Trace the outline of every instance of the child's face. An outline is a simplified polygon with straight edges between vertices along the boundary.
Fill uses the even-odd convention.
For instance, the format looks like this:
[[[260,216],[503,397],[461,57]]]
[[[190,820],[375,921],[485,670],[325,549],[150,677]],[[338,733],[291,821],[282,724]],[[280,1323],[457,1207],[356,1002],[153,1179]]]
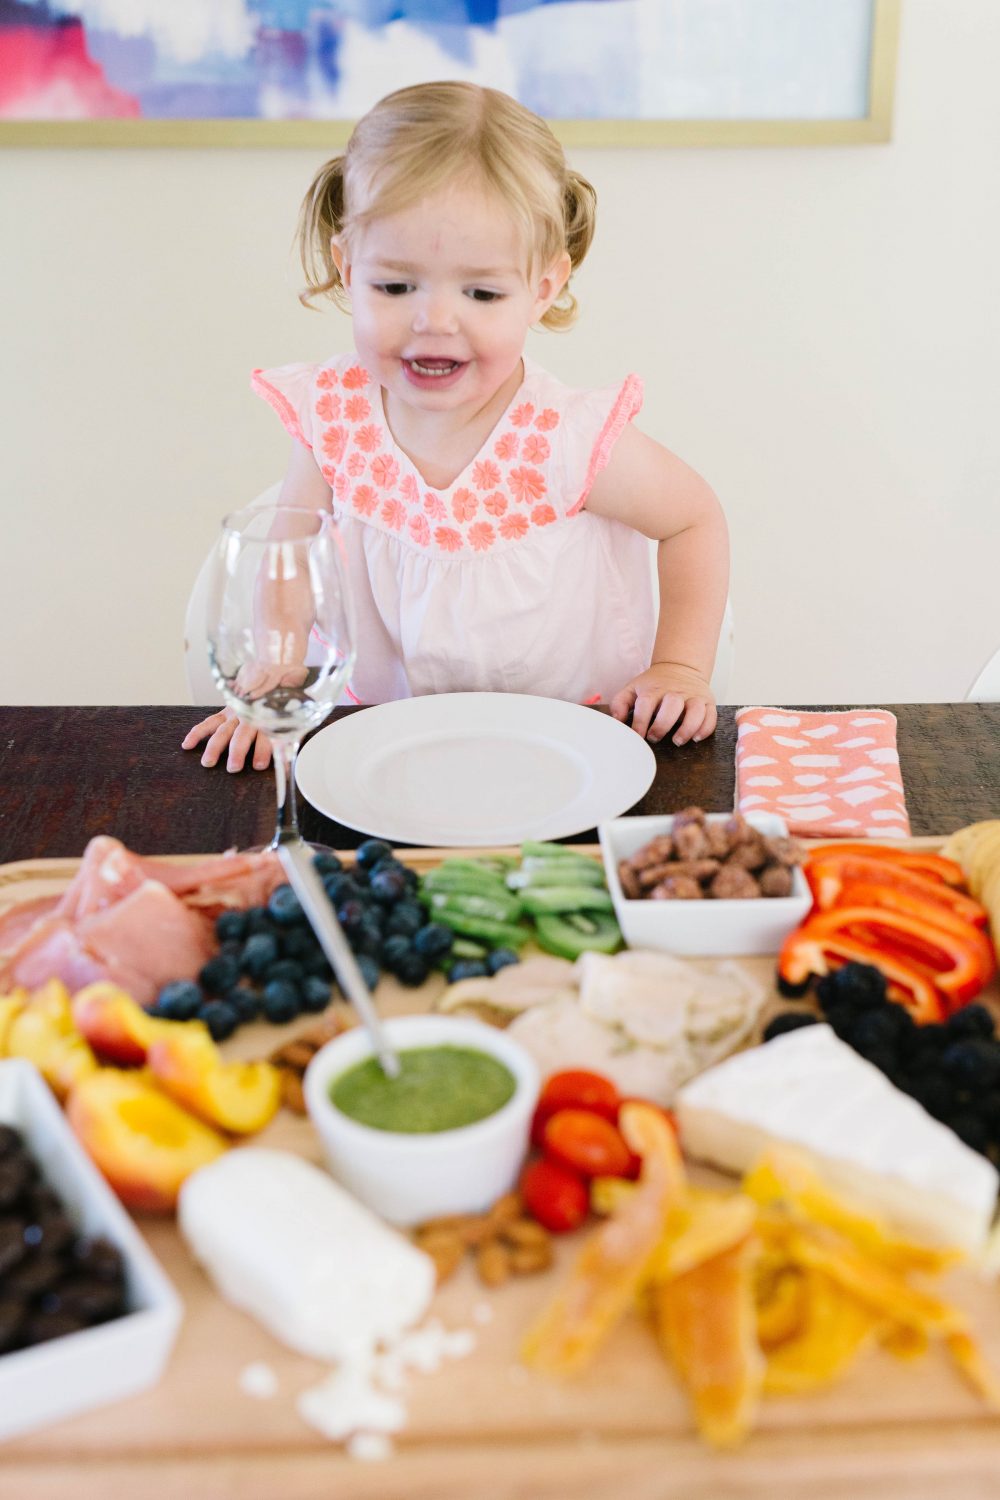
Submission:
[[[397,214],[377,219],[358,232],[349,251],[333,247],[351,300],[356,348],[370,374],[397,400],[422,412],[474,415],[518,372],[527,332],[557,297],[570,271],[569,258],[563,253],[551,267],[529,273],[525,249],[514,221],[499,202],[472,185],[455,183]]]

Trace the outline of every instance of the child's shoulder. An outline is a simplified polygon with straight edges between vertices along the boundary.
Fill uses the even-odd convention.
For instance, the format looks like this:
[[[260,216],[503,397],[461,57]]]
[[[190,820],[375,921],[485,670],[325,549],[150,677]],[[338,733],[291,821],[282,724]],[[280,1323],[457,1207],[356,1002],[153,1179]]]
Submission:
[[[606,384],[590,386],[571,385],[525,356],[525,379],[522,389],[523,400],[531,404],[535,411],[548,411],[567,421],[592,419],[623,403],[628,405],[631,415],[635,415],[642,405],[643,383],[637,374],[629,373]]]

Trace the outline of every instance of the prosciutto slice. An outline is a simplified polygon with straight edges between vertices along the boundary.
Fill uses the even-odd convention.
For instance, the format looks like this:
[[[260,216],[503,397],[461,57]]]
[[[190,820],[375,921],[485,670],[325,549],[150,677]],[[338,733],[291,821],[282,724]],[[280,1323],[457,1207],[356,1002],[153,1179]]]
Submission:
[[[0,987],[20,985],[33,990],[52,977],[62,979],[71,993],[98,979],[117,983],[143,1005],[150,1005],[164,982],[194,976],[216,948],[213,920],[221,910],[262,904],[283,878],[279,860],[272,854],[226,854],[183,865],[136,855],[113,837],[99,836],[89,842],[75,877],[63,894],[14,908],[0,919]]]

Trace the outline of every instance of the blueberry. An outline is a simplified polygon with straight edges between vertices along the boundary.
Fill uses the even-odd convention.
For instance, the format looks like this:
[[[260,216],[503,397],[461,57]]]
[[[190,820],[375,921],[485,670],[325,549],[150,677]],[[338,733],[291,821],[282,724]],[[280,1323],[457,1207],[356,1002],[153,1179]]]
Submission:
[[[339,873],[324,878],[323,884],[328,897],[334,906],[339,906],[342,902],[357,898],[360,888],[348,873]]]
[[[414,950],[409,939],[402,935],[397,934],[387,937],[382,944],[381,955],[382,964],[395,974],[398,964],[407,958]]]
[[[245,914],[246,920],[246,938],[262,933],[272,934],[275,925],[265,907],[254,907],[247,910]]]
[[[994,1037],[994,1022],[988,1010],[982,1004],[971,1004],[955,1012],[945,1024],[945,1029],[950,1040],[967,1039],[985,1039]]]
[[[776,1037],[801,1028],[816,1024],[818,1018],[810,1013],[788,1011],[775,1015],[765,1027],[762,1034],[762,1038],[764,1042],[770,1041]]]
[[[206,1024],[214,1041],[223,1041],[235,1032],[239,1023],[239,1017],[236,1008],[224,999],[207,1001],[201,1008],[200,1017]]]
[[[338,873],[344,868],[338,856],[331,851],[321,851],[314,854],[313,859],[313,866],[321,877]]]
[[[429,967],[427,960],[411,949],[398,963],[395,969],[396,977],[406,986],[417,987],[425,981],[428,975]]]
[[[458,960],[452,965],[448,975],[449,983],[456,983],[463,979],[484,977],[489,974],[485,963],[479,960]]]
[[[270,895],[267,905],[267,912],[279,926],[293,926],[304,920],[304,913],[298,897],[290,885],[284,884],[277,887]]]
[[[294,927],[283,930],[279,936],[279,947],[282,958],[301,960],[315,952],[317,945],[317,941],[311,929],[300,927]]]
[[[343,903],[337,910],[337,917],[344,931],[350,934],[360,929],[364,916],[365,908],[359,900],[351,899]]]
[[[520,956],[515,950],[505,947],[499,947],[490,951],[486,956],[485,963],[489,974],[493,975],[503,968],[520,962]]]
[[[261,1013],[261,998],[259,992],[247,985],[241,983],[231,990],[223,997],[226,1002],[234,1008],[241,1024],[258,1019]]]
[[[203,992],[198,984],[190,980],[181,980],[169,983],[160,990],[155,1004],[155,1014],[166,1019],[184,1021],[196,1015],[203,1001]]]
[[[329,982],[315,976],[311,976],[306,978],[301,988],[301,1004],[304,1011],[310,1013],[317,1013],[325,1010],[331,999],[331,987]]]
[[[330,981],[333,972],[325,953],[317,947],[313,952],[307,955],[300,960],[303,973],[306,977],[316,977]]]
[[[371,839],[361,843],[356,852],[356,860],[363,868],[373,866],[381,860],[391,856],[392,852],[390,846],[381,840]]]
[[[252,978],[260,978],[268,967],[278,959],[278,942],[271,932],[257,932],[248,938],[244,946],[242,961],[242,971]]]
[[[386,923],[386,934],[398,934],[413,938],[426,923],[426,912],[419,902],[411,899],[404,898],[399,900],[389,913]]]
[[[300,1013],[302,1007],[298,987],[286,980],[278,979],[269,982],[265,985],[262,998],[264,1014],[267,1020],[275,1024],[280,1024],[295,1019]]]
[[[199,980],[204,989],[215,995],[222,995],[235,986],[240,978],[240,965],[237,959],[231,956],[220,954],[204,964],[199,972]]]
[[[298,960],[280,958],[268,966],[263,976],[265,983],[270,983],[276,981],[286,981],[300,988],[304,978],[302,967]]]
[[[355,951],[366,953],[373,957],[378,957],[383,941],[383,932],[382,923],[375,910],[366,909],[358,926],[350,935],[351,944]]]
[[[233,957],[237,959],[241,957],[243,945],[243,941],[235,938],[229,938],[224,940],[219,944],[218,953],[224,956]]]
[[[392,905],[401,899],[407,889],[404,872],[400,869],[384,868],[373,872],[370,879],[370,889],[375,899],[383,905]]]
[[[381,975],[381,970],[377,961],[371,956],[364,954],[359,954],[356,961],[359,969],[369,990],[375,990]]]
[[[454,939],[453,930],[444,924],[431,922],[420,928],[413,938],[412,945],[415,951],[432,961],[439,959],[450,952]]]
[[[1000,1046],[990,1041],[979,1039],[957,1041],[945,1048],[941,1058],[941,1065],[957,1087],[985,1092],[1000,1082]]]
[[[216,918],[215,927],[216,935],[221,942],[234,939],[243,940],[247,934],[247,913],[243,911],[229,910],[223,912]]]

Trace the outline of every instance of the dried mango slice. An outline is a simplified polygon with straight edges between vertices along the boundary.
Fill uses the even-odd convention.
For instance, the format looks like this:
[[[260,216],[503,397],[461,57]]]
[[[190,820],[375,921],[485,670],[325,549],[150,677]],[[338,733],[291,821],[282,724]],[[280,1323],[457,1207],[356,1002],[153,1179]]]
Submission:
[[[743,1241],[753,1232],[757,1209],[751,1199],[740,1194],[724,1194],[690,1191],[685,1201],[671,1210],[667,1224],[667,1231],[651,1262],[650,1275],[655,1280],[668,1279],[684,1274]]]
[[[786,1262],[778,1271],[764,1271],[758,1266],[756,1295],[757,1313],[757,1335],[760,1346],[766,1354],[778,1346],[801,1335],[808,1321],[809,1309],[809,1287],[806,1275],[797,1267]]]
[[[556,1375],[572,1374],[585,1366],[633,1300],[646,1275],[649,1262],[660,1241],[669,1206],[686,1192],[686,1182],[675,1135],[663,1115],[656,1108],[635,1102],[623,1106],[618,1123],[631,1149],[643,1158],[639,1184],[586,1243],[573,1268],[568,1281],[525,1338],[521,1353],[526,1364],[541,1372]]]
[[[746,1437],[755,1416],[765,1374],[765,1361],[757,1341],[754,1296],[754,1265],[760,1249],[754,1236],[750,1235],[676,1276],[659,1282],[652,1290],[652,1308],[658,1339],[691,1394],[699,1433],[715,1447],[733,1447]]]
[[[949,1334],[946,1339],[947,1346],[962,1374],[992,1410],[1000,1411],[1000,1381],[995,1373],[988,1365],[979,1347],[968,1333],[964,1331]]]
[[[805,1276],[805,1321],[800,1333],[768,1352],[764,1388],[767,1394],[801,1394],[830,1383],[844,1372],[874,1335],[877,1325],[876,1317],[822,1272],[810,1271]]]
[[[908,1285],[900,1276],[849,1246],[825,1243],[806,1229],[796,1231],[791,1248],[793,1258],[806,1267],[822,1272],[860,1303],[878,1315],[878,1321],[887,1320],[932,1335],[945,1336],[966,1331],[965,1315],[941,1299]]]

